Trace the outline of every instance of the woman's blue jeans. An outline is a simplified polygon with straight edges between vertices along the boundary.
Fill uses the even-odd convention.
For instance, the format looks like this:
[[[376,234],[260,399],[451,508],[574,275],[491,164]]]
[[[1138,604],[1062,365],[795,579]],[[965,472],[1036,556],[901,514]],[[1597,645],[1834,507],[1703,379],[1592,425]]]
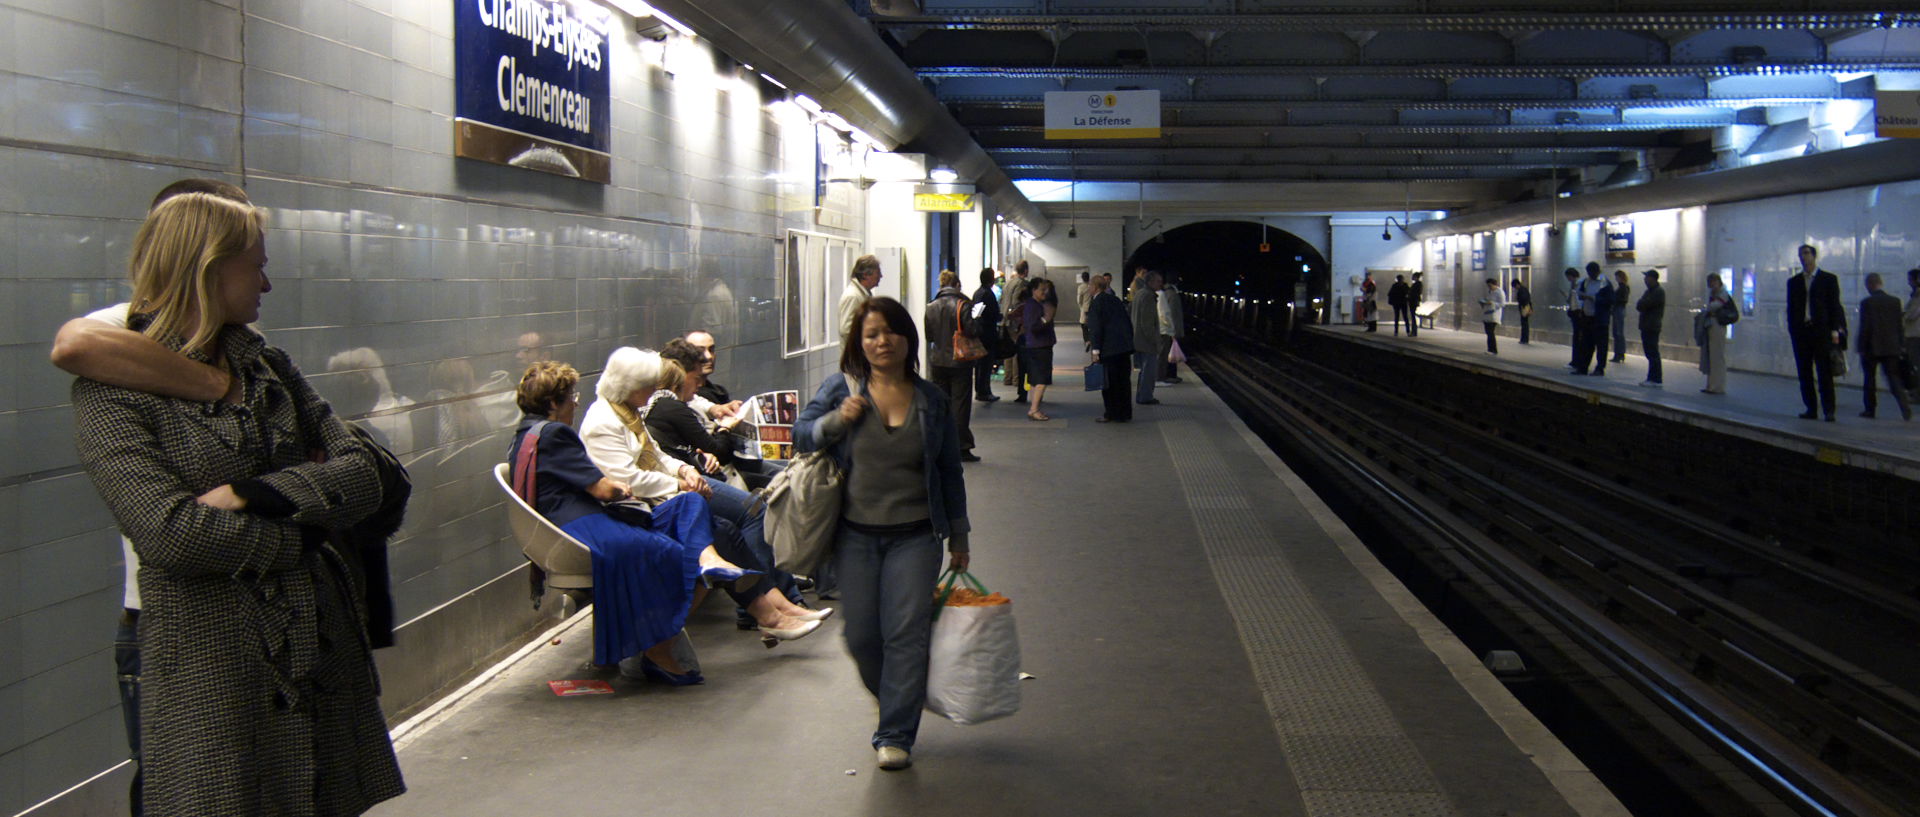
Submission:
[[[746,549],[757,557],[762,565],[767,567],[774,585],[791,601],[799,602],[802,597],[790,573],[775,568],[776,561],[773,551],[764,534],[764,511],[754,509],[752,495],[723,481],[708,477],[707,482],[713,490],[707,504],[714,515],[731,523],[738,531]]]
[[[879,719],[871,744],[912,749],[926,700],[933,593],[942,558],[941,540],[931,529],[908,535],[880,536],[863,533],[842,524],[836,536],[836,566],[845,640],[866,688],[878,699]]]

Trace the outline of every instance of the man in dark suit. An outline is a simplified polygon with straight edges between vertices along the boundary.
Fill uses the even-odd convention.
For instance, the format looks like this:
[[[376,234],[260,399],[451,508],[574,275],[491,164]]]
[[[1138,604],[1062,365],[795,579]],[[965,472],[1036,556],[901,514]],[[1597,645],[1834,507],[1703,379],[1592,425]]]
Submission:
[[[1859,416],[1866,418],[1875,417],[1877,397],[1877,376],[1880,371],[1885,371],[1889,387],[1901,411],[1903,420],[1911,420],[1912,414],[1908,399],[1897,373],[1898,362],[1903,351],[1902,306],[1899,299],[1883,291],[1883,281],[1880,273],[1870,273],[1864,280],[1870,295],[1861,302],[1857,347],[1861,358],[1864,377],[1864,409]]]
[[[979,275],[980,286],[972,295],[968,318],[975,321],[976,336],[991,347],[1002,317],[997,297],[993,290],[995,275],[991,268],[983,268]],[[991,391],[991,376],[998,362],[992,353],[975,363],[975,399],[986,404],[1001,399]],[[977,307],[981,313],[976,316],[972,310]]]
[[[1656,388],[1663,388],[1662,360],[1660,354],[1659,341],[1663,326],[1665,303],[1665,293],[1659,282],[1659,270],[1647,269],[1644,273],[1646,289],[1635,305],[1638,315],[1638,324],[1644,352],[1648,360],[1648,375],[1642,386]]]
[[[1817,267],[1818,252],[1813,246],[1802,244],[1798,251],[1802,270],[1789,279],[1787,286],[1787,311],[1788,327],[1801,393],[1806,411],[1799,416],[1803,419],[1816,419],[1823,415],[1830,422],[1835,419],[1835,398],[1832,354],[1835,349],[1844,349],[1845,317],[1841,304],[1838,277]],[[1816,405],[1816,377],[1819,401]]]
[[[1424,288],[1423,273],[1417,272],[1412,274],[1408,292],[1409,326],[1409,337],[1417,337],[1418,321],[1417,309],[1424,302]]]
[[[1395,275],[1395,281],[1388,290],[1388,302],[1394,313],[1394,333],[1397,337],[1402,326],[1410,316],[1408,300],[1409,294],[1409,289],[1404,275]]]
[[[1521,279],[1515,278],[1512,282],[1513,303],[1518,309],[1520,321],[1520,329],[1519,344],[1528,345],[1530,338],[1530,319],[1532,312],[1532,300],[1530,290]]]
[[[1104,366],[1106,383],[1103,395],[1104,413],[1095,422],[1128,422],[1132,418],[1131,385],[1132,367],[1131,363],[1135,345],[1133,325],[1126,305],[1112,292],[1109,278],[1095,280],[1098,290],[1091,301],[1086,326],[1086,336],[1090,343],[1093,362]]]

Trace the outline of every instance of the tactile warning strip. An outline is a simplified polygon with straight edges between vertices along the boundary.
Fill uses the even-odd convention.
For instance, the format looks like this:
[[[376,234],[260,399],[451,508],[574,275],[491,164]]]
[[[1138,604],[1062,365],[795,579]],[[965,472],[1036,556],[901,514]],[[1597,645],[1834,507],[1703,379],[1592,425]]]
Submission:
[[[1246,510],[1252,507],[1243,488],[1221,467],[1215,444],[1195,424],[1174,422],[1159,424],[1210,566],[1226,601],[1310,817],[1393,815],[1449,817],[1456,811],[1335,628],[1297,576],[1283,551],[1295,533],[1273,531]],[[1303,535],[1312,536],[1318,526],[1302,525]]]

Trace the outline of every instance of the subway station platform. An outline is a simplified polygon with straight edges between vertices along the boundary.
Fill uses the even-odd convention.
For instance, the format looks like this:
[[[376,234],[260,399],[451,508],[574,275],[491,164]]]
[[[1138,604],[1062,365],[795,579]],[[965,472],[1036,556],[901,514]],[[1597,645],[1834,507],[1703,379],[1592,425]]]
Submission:
[[[1417,337],[1395,336],[1387,322],[1371,334],[1360,325],[1311,326],[1308,331],[1329,333],[1345,340],[1374,344],[1410,355],[1422,356],[1543,389],[1584,394],[1590,400],[1811,455],[1822,462],[1849,465],[1920,482],[1920,421],[1902,422],[1898,406],[1883,380],[1879,385],[1877,419],[1860,418],[1864,400],[1861,386],[1836,383],[1836,421],[1800,419],[1804,408],[1796,377],[1730,370],[1724,395],[1702,394],[1706,381],[1696,359],[1662,359],[1663,389],[1640,387],[1649,369],[1644,355],[1629,352],[1625,362],[1608,362],[1605,377],[1575,375],[1567,365],[1572,352],[1564,342],[1534,342],[1521,346],[1513,336],[1499,336],[1497,356],[1486,353],[1484,332],[1421,328]],[[1858,369],[1858,356],[1850,354],[1848,366]],[[1636,335],[1631,347],[1639,349]]]
[[[1023,710],[1010,718],[965,728],[926,714],[911,770],[882,773],[867,742],[876,712],[832,621],[816,635],[769,650],[735,627],[725,599],[709,600],[689,627],[707,679],[704,686],[674,689],[593,671],[588,626],[580,615],[525,651],[399,729],[397,742],[410,793],[373,811],[378,815],[675,814],[782,815],[1531,815],[1625,815],[1607,790],[1370,556],[1358,539],[1194,377],[1159,390],[1160,406],[1139,406],[1132,424],[1097,424],[1099,394],[1081,390],[1078,334],[1063,327],[1056,382],[1045,403],[1052,422],[1029,422],[1005,385],[1001,403],[976,406],[973,425],[984,461],[966,466],[976,575],[1015,603],[1024,661]],[[613,694],[558,698],[548,680],[609,680]]]

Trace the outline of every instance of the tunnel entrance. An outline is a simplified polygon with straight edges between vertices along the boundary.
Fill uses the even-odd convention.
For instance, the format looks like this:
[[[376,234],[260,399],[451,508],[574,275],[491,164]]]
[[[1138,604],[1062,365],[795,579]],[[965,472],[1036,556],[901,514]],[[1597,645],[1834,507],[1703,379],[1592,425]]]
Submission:
[[[1123,271],[1124,284],[1130,285],[1133,271],[1139,267],[1176,273],[1182,292],[1261,300],[1292,301],[1296,283],[1306,283],[1308,299],[1326,299],[1331,270],[1320,252],[1295,234],[1257,222],[1218,220],[1181,226],[1156,235],[1129,255]]]

